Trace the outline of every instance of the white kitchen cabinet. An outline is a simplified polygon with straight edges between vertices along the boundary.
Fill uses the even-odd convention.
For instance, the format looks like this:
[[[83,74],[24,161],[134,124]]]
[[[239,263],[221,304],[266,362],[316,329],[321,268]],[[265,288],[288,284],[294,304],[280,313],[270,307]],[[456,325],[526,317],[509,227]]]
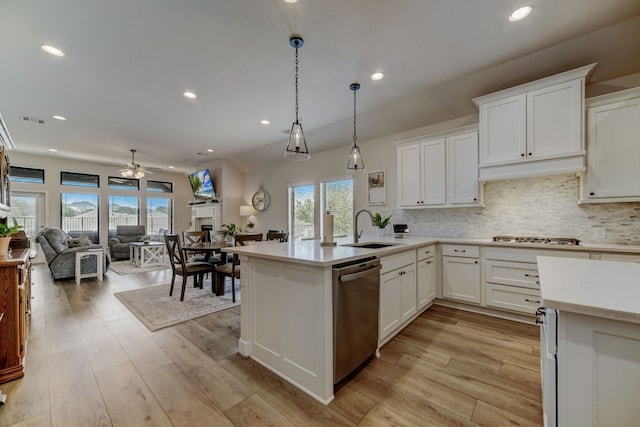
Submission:
[[[638,396],[640,392],[640,324],[613,320],[560,311],[558,322],[557,377],[558,397],[558,426],[594,426],[636,426],[640,417],[640,405],[638,405]]]
[[[481,206],[481,197],[477,170],[478,154],[477,132],[473,126],[426,137],[408,145],[402,145],[397,148],[398,175],[398,208],[456,207],[463,206]]]
[[[446,244],[442,246],[443,255],[442,260],[442,286],[443,298],[447,298],[463,302],[481,304],[480,268],[479,261],[479,248],[476,246]]]
[[[479,172],[480,180],[506,179],[560,173],[581,172],[585,170],[584,162],[585,148],[583,132],[584,87],[586,76],[596,64],[590,65],[473,99],[479,109],[480,125],[480,147]]]
[[[380,278],[380,300],[379,323],[379,342],[382,343],[391,338],[392,334],[398,331],[401,326],[413,317],[417,313],[416,292],[416,276],[415,251],[406,251],[408,252],[381,258],[382,268]]]
[[[640,87],[628,90],[593,98],[587,101],[587,142],[588,164],[587,172],[582,187],[583,191],[582,202],[609,202],[640,201]]]
[[[449,204],[477,204],[479,199],[478,160],[478,136],[477,132],[472,132],[459,135],[452,136],[446,139],[447,173],[447,200]]]
[[[437,276],[437,267],[435,253],[435,244],[416,249],[416,255],[417,261],[416,265],[417,275],[417,309],[420,310],[424,308],[436,298]]]

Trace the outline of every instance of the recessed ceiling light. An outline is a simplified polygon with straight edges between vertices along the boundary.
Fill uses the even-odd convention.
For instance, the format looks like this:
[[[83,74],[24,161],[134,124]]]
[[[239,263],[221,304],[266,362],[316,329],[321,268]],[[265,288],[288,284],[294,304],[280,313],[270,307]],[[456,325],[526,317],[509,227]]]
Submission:
[[[263,121],[262,119],[260,123],[264,125],[269,125],[270,123],[270,121],[265,119]]]
[[[58,150],[53,148],[49,148],[48,151],[51,152],[58,152]]]
[[[62,121],[66,121],[67,120],[66,117],[58,115],[53,115],[52,118],[58,120]]]
[[[299,1],[297,0],[285,0],[285,2],[290,3],[296,3]]]
[[[186,91],[182,94],[187,98],[192,99],[196,99],[197,97],[197,96],[194,92],[188,91]]]
[[[63,52],[59,49],[55,47],[46,44],[41,46],[41,49],[47,53],[51,54],[51,55],[59,57],[63,57],[64,56],[64,52]]]
[[[211,153],[215,151],[212,149],[207,149],[207,152]]]
[[[174,166],[168,166],[169,169],[174,169]]]
[[[528,6],[524,6],[516,10],[509,16],[509,20],[513,22],[519,21],[529,16],[532,10],[532,7]]]
[[[376,81],[381,80],[384,78],[384,74],[381,72],[378,72],[374,73],[370,76],[371,80],[372,80]]]

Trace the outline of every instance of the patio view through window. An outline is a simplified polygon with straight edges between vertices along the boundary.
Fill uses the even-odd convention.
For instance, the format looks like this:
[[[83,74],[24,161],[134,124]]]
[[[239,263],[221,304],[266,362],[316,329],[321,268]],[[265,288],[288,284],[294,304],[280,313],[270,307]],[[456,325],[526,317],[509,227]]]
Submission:
[[[172,200],[168,198],[163,198],[149,197],[147,200],[147,234],[164,234],[164,232],[171,233],[171,230],[169,226],[172,222]]]
[[[118,225],[140,225],[140,220],[139,197],[135,196],[119,196],[111,195],[109,198],[109,235],[115,235],[116,229]]]
[[[321,213],[323,214],[329,211],[334,217],[333,238],[353,236],[353,178],[321,182]],[[325,230],[321,230],[321,235],[325,234]]]
[[[315,187],[312,183],[307,185],[289,186],[289,226],[290,240],[295,241],[312,239],[315,237],[314,220],[314,213],[315,205],[314,201],[315,195]]]
[[[61,228],[71,237],[87,236],[94,243],[99,243],[99,197],[97,194],[65,193],[61,193]]]

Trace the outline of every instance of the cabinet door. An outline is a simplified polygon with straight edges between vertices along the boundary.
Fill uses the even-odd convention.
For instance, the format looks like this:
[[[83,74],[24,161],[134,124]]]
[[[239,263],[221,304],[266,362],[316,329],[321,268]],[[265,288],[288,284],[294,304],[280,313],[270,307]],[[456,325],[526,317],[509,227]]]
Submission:
[[[416,285],[416,272],[415,263],[402,269],[399,274],[400,279],[399,286],[400,284],[401,306],[401,322],[407,320],[417,313]]]
[[[473,204],[478,202],[478,137],[477,132],[459,135],[447,138],[447,142],[448,200],[448,204]]]
[[[480,294],[480,273],[478,260],[474,258],[466,258],[443,256],[443,297],[466,302],[477,303],[481,303]]]
[[[525,158],[526,154],[526,95],[522,94],[480,105],[480,166],[486,166],[519,162]]]
[[[446,202],[446,186],[445,163],[445,138],[422,143],[421,148],[421,156],[422,160],[421,171],[421,178],[422,192],[421,205],[444,205]]]
[[[587,193],[588,198],[629,197],[640,197],[640,98],[591,108],[588,111],[588,127],[587,142],[588,146]]]
[[[391,334],[401,324],[401,309],[400,286],[400,276],[396,270],[380,275],[380,296],[379,319],[379,341],[381,341]]]
[[[400,147],[397,149],[398,187],[397,203],[399,207],[419,206],[421,199],[421,189],[420,156],[421,158],[420,144]]]
[[[529,92],[527,96],[527,149],[526,156],[531,160],[572,155],[584,154],[582,137],[583,133],[583,127],[582,78]]]
[[[436,290],[437,272],[435,263],[435,259],[434,257],[418,261],[417,266],[417,298],[418,310],[423,308],[436,298]]]

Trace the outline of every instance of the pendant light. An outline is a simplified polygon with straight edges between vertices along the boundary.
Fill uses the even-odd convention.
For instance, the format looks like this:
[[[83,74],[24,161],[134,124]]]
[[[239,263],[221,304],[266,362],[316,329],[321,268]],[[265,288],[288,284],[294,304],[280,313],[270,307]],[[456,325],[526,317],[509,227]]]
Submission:
[[[353,120],[353,144],[350,153],[347,168],[348,173],[351,171],[356,172],[361,171],[365,171],[365,167],[359,147],[357,145],[356,122],[356,92],[360,89],[360,84],[356,83],[352,83],[349,87],[353,92],[354,113]]]
[[[298,49],[302,47],[304,43],[303,39],[298,35],[292,35],[290,38],[290,44],[295,50],[295,121],[293,122],[289,136],[288,143],[283,157],[288,160],[301,161],[309,160],[311,157],[309,152],[307,146],[302,127],[299,121],[298,112]]]

